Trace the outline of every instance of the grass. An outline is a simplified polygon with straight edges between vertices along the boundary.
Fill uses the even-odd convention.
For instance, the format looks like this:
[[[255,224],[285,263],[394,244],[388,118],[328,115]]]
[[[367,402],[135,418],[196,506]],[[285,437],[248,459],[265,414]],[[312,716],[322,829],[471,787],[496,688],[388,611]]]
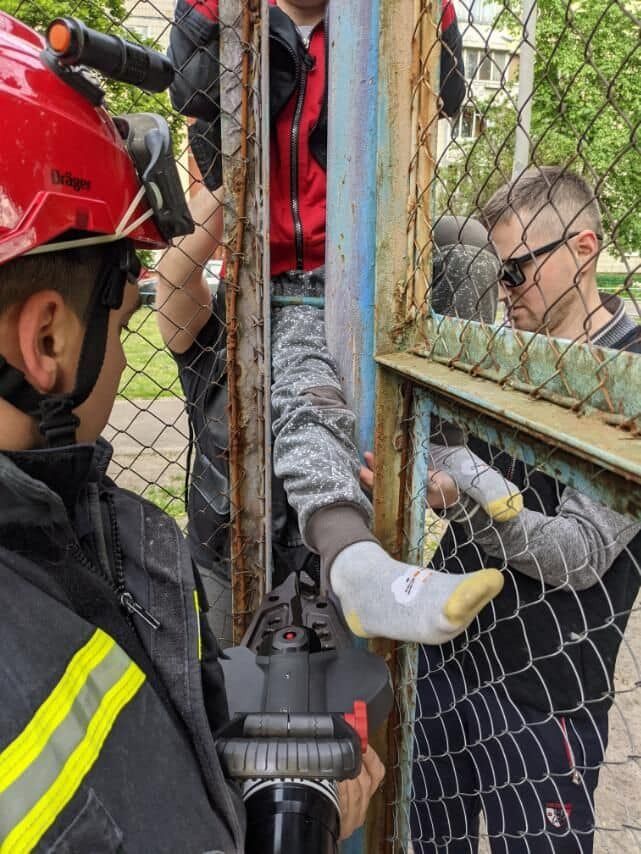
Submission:
[[[127,365],[120,384],[119,394],[129,399],[155,399],[165,397],[182,396],[182,391],[179,383],[176,364],[169,351],[165,348],[158,329],[154,311],[148,307],[142,307],[131,319],[124,343]]]
[[[601,273],[597,274],[598,289],[612,293],[616,293],[623,298],[630,298],[641,299],[641,275],[633,275],[628,284],[626,284],[627,274],[607,273]]]
[[[423,566],[427,566],[433,557],[448,526],[447,521],[441,518],[433,511],[429,508],[426,508],[423,548]]]
[[[162,485],[154,484],[150,484],[146,486],[142,493],[143,497],[150,501],[175,519],[180,519],[185,516],[186,511],[184,501],[184,478],[181,476],[175,476],[167,483]]]

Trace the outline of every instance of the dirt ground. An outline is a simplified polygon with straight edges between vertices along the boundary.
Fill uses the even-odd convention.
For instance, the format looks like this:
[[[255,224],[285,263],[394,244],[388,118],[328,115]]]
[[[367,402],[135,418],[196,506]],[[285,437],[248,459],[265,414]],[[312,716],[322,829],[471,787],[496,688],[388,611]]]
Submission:
[[[638,854],[641,850],[641,597],[632,614],[620,652],[616,674],[617,701],[610,714],[610,734],[609,745],[597,792],[597,819],[598,831],[595,842],[595,854]]]

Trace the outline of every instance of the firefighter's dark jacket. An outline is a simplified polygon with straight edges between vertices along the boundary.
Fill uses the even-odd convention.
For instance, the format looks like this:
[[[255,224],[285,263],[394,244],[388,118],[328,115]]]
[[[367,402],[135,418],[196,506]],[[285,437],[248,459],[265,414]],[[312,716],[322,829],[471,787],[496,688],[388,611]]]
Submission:
[[[212,732],[227,716],[222,674],[214,639],[207,633],[188,550],[177,525],[152,504],[115,486],[105,475],[112,449],[102,440],[98,444],[0,455],[0,849],[14,851],[79,852],[180,852],[243,852],[244,812],[236,790],[225,778],[216,754]],[[137,616],[143,608],[153,616]]]

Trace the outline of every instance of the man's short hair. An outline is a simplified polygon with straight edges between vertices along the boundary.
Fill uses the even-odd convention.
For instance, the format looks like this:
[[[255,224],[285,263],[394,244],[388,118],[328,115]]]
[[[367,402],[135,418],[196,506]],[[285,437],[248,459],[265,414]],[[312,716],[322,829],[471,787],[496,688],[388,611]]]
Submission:
[[[496,191],[483,208],[482,217],[489,231],[498,224],[514,216],[518,217],[525,233],[535,222],[534,231],[542,225],[559,230],[559,236],[566,232],[590,229],[598,234],[602,234],[602,224],[599,206],[594,191],[582,177],[562,166],[541,166],[528,169]]]
[[[22,303],[35,293],[50,289],[61,294],[65,302],[82,321],[86,320],[86,314],[91,293],[99,272],[104,250],[102,246],[91,246],[56,252],[22,256],[0,266],[0,315],[11,306]]]

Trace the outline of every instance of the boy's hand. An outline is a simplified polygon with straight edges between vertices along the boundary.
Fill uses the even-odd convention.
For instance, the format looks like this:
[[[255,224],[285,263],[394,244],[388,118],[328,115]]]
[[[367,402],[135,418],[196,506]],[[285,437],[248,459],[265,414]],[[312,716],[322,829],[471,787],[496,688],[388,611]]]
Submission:
[[[338,790],[340,809],[340,839],[344,840],[350,837],[354,831],[363,825],[371,798],[382,782],[385,772],[384,766],[374,749],[370,745],[363,755],[363,763],[359,776],[352,780],[341,781],[338,785]]]
[[[374,482],[374,454],[370,451],[366,451],[363,456],[364,456],[365,465],[361,466],[359,474],[360,483],[362,488],[370,492],[373,490]]]

